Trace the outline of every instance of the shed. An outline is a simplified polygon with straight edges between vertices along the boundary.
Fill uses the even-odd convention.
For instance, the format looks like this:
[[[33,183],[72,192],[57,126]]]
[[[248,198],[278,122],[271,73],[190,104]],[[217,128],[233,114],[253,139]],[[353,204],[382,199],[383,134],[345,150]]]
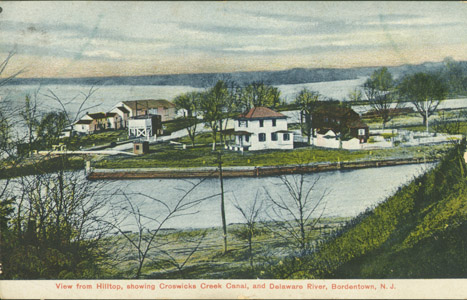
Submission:
[[[133,150],[134,154],[140,155],[143,154],[147,154],[149,151],[149,142],[147,141],[142,141],[140,142],[134,142],[134,145]]]

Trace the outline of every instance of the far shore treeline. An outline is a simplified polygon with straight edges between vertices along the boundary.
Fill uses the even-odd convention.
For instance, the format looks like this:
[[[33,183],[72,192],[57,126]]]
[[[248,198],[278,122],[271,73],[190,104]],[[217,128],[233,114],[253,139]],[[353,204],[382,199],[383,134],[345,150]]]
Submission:
[[[135,76],[91,77],[79,78],[13,78],[7,83],[14,85],[26,84],[35,85],[59,84],[84,85],[157,85],[189,86],[201,88],[206,88],[212,86],[219,80],[226,80],[233,81],[241,85],[245,85],[256,81],[260,81],[266,84],[273,85],[294,84],[355,79],[370,76],[378,67],[359,67],[357,68],[312,68],[308,69],[302,68],[298,68],[280,71],[262,71],[218,73],[178,74]],[[437,71],[453,59],[447,58],[442,62],[428,62],[417,65],[406,65],[387,67],[393,76],[399,78],[411,73],[422,72],[433,72]],[[457,66],[465,72],[467,69],[467,61],[460,61]]]

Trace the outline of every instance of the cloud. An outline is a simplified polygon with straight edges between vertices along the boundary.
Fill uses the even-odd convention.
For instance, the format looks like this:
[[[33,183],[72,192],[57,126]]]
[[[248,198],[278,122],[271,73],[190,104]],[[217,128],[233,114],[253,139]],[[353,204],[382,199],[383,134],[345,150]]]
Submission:
[[[115,51],[107,50],[95,50],[91,51],[84,51],[82,54],[83,57],[100,58],[104,58],[117,59],[122,58],[122,55],[119,53]]]

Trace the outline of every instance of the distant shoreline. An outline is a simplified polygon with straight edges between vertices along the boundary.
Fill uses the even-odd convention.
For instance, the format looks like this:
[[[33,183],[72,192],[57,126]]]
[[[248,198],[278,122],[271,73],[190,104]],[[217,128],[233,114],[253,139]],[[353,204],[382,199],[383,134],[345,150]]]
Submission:
[[[223,177],[227,178],[246,177],[263,177],[305,173],[314,173],[338,170],[346,170],[392,166],[412,164],[430,163],[438,160],[437,159],[408,158],[404,159],[399,159],[377,160],[364,161],[342,162],[324,163],[308,165],[265,166],[261,167],[242,166],[238,167],[224,167],[222,171]],[[92,169],[88,171],[87,178],[90,180],[118,180],[141,179],[150,179],[154,178],[165,179],[190,178],[214,178],[219,177],[219,172],[217,167],[204,167],[202,168],[149,168],[127,169]]]

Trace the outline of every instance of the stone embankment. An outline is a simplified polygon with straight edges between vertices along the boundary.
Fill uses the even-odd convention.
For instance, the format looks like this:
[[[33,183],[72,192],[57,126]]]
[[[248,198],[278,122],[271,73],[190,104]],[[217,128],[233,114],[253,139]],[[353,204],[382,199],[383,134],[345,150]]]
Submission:
[[[377,160],[346,162],[324,163],[318,163],[303,165],[270,166],[256,167],[247,166],[233,167],[223,167],[223,177],[251,177],[274,176],[290,174],[312,173],[336,170],[344,170],[380,167],[410,164],[426,163],[435,161],[434,159],[412,158],[400,159]],[[120,169],[93,169],[87,170],[87,178],[90,180],[116,180],[162,178],[194,178],[219,177],[219,170],[215,167],[203,167],[201,168],[160,168]]]

